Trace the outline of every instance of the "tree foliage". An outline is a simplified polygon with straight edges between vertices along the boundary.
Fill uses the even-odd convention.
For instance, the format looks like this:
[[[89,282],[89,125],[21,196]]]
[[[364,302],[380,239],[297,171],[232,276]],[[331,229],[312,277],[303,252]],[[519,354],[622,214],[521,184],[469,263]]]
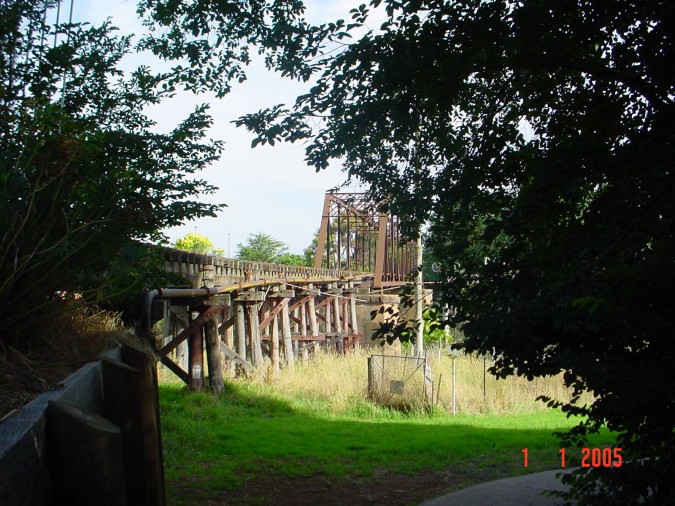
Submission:
[[[249,235],[244,244],[238,244],[236,257],[243,260],[301,266],[309,265],[306,255],[302,255],[290,253],[286,244],[282,241],[277,240],[270,235],[262,233],[255,233]]]
[[[205,236],[197,233],[187,233],[184,237],[177,239],[173,246],[178,249],[204,254],[209,254],[219,256],[223,255],[223,249],[214,249],[214,245],[212,241]]]
[[[309,266],[315,266],[315,260],[318,247],[319,230],[317,229],[313,236],[312,240],[308,246],[303,250],[303,264]]]
[[[344,25],[313,26],[304,20],[305,6],[301,0],[250,0],[246,2],[207,2],[188,0],[179,2],[168,0],[139,0],[138,14],[145,19],[148,32],[143,38],[140,47],[176,64],[167,75],[169,85],[182,87],[197,92],[214,91],[220,98],[230,91],[233,82],[243,82],[246,78],[245,68],[255,54],[263,55],[266,68],[277,70],[290,77],[306,80],[313,74],[311,59],[317,57],[321,41],[340,38],[345,35],[335,31]]]
[[[260,262],[277,263],[283,263],[278,261],[289,256],[288,249],[285,243],[274,238],[270,235],[258,232],[260,233],[249,234],[244,244],[238,244],[236,257],[240,259]]]
[[[186,72],[178,65],[169,72],[155,72],[145,65],[123,73],[119,64],[126,55],[149,48],[166,59],[184,59],[194,65],[192,40],[199,35],[200,18],[190,13],[192,26],[182,26],[183,33],[164,29],[168,22],[161,16],[170,8],[189,9],[197,6],[186,2],[142,2],[140,9],[150,32],[164,35],[145,37],[140,48],[134,47],[130,36],[118,34],[109,21],[100,26],[70,24],[48,25],[46,13],[57,6],[57,1],[18,0],[0,3],[0,256],[0,333],[3,343],[17,345],[27,339],[29,325],[49,316],[55,292],[72,291],[83,293],[84,300],[138,293],[149,281],[156,257],[138,242],[163,240],[159,231],[194,217],[213,216],[222,206],[206,203],[199,197],[216,189],[196,174],[219,157],[222,145],[204,138],[211,123],[206,106],[199,106],[173,129],[162,133],[146,114],[148,107],[170,98],[179,87],[201,91],[194,73],[207,72],[209,85],[222,77],[220,92],[227,92],[226,81],[239,73],[236,61],[264,36],[270,38],[264,47],[272,51],[275,24],[287,25],[296,16],[281,4],[269,20],[269,9],[259,9],[259,2],[231,4],[222,12],[219,42],[233,48],[241,45],[243,53],[220,61],[216,78],[207,65]],[[185,47],[174,38],[184,36]]]
[[[303,266],[308,266],[306,255],[302,255],[293,253],[285,253],[276,257],[275,263],[286,265]]]
[[[453,325],[462,325],[469,351],[496,351],[495,375],[521,374],[531,378],[565,371],[565,382],[578,393],[590,389],[598,398],[590,406],[561,405],[567,413],[588,416],[567,438],[575,441],[604,424],[617,431],[626,459],[622,468],[595,469],[586,477],[577,472],[575,494],[587,502],[626,504],[675,502],[675,425],[674,310],[669,295],[675,280],[675,181],[673,171],[675,128],[675,18],[671,2],[560,0],[522,2],[458,0],[372,1],[369,8],[385,9],[387,21],[344,47],[326,38],[311,66],[317,83],[290,107],[279,106],[248,115],[238,122],[258,134],[254,143],[305,140],[308,163],[320,169],[339,159],[349,175],[369,185],[371,193],[407,222],[411,236],[426,219],[430,224],[428,243],[441,266]],[[354,8],[348,32],[366,27],[369,7]],[[587,486],[589,480],[599,480],[602,486]],[[330,26],[336,35],[343,25]]]

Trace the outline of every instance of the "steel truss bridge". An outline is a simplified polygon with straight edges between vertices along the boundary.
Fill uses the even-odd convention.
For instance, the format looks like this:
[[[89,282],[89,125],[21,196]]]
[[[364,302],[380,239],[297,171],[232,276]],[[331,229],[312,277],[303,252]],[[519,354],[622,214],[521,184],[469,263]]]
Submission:
[[[415,242],[404,242],[401,235],[399,219],[395,216],[379,212],[364,193],[326,193],[325,198],[315,260],[315,268],[343,269],[373,273],[372,287],[376,289],[392,286],[398,286],[405,283],[410,272],[415,266]]]

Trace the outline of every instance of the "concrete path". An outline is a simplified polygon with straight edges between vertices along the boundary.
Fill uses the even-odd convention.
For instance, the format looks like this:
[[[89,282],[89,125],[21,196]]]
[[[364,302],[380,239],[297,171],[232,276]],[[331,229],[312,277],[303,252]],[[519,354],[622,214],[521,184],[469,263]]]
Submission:
[[[571,470],[555,470],[508,478],[482,484],[468,488],[425,502],[422,506],[488,506],[492,505],[499,506],[550,506],[562,504],[563,500],[542,495],[542,491],[551,490],[561,491],[566,489],[555,476],[562,472],[569,473]]]

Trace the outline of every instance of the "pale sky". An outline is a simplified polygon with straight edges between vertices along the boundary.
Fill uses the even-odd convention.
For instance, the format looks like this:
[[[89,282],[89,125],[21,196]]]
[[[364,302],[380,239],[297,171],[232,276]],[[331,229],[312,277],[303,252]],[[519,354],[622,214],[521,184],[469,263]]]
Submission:
[[[202,173],[201,177],[219,188],[216,194],[204,197],[204,201],[224,203],[229,206],[215,218],[204,218],[164,231],[172,241],[195,230],[211,239],[217,248],[222,248],[228,255],[228,239],[230,256],[235,256],[238,243],[243,243],[249,234],[262,232],[286,243],[292,253],[301,253],[310,243],[320,223],[324,192],[345,181],[345,175],[337,163],[318,174],[304,163],[304,146],[297,144],[285,144],[250,148],[252,136],[242,128],[237,128],[229,122],[242,115],[282,102],[289,103],[306,89],[302,85],[276,76],[259,65],[247,70],[249,81],[234,86],[233,91],[222,100],[203,95],[196,96],[183,94],[152,110],[149,115],[157,122],[158,131],[168,131],[191,112],[196,104],[210,102],[214,124],[208,136],[225,141],[225,150],[220,160]],[[87,21],[97,24],[110,17],[122,34],[141,33],[143,29],[136,15],[136,3],[131,1],[74,0],[74,21]],[[307,0],[306,19],[316,23],[340,18],[350,20],[349,10],[362,2],[355,0]],[[61,9],[67,13],[71,2],[65,0]],[[136,57],[129,65],[148,63]]]

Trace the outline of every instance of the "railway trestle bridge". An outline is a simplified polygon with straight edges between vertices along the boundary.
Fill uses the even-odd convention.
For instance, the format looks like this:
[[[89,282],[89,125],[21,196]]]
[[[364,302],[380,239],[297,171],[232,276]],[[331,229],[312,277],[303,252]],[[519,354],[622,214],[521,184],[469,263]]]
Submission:
[[[405,277],[414,267],[414,244],[402,242],[396,218],[374,210],[363,194],[345,194],[327,193],[325,199],[314,267],[281,265],[240,260],[170,249],[163,250],[165,270],[179,275],[189,283],[189,287],[154,289],[144,295],[144,329],[147,335],[161,335],[152,341],[157,354],[163,364],[195,390],[205,388],[207,369],[209,387],[216,391],[222,390],[225,375],[234,375],[269,366],[276,375],[282,367],[294,367],[295,361],[307,358],[319,346],[341,353],[359,347],[361,339],[377,322],[371,322],[370,312],[384,304],[396,304],[399,296],[383,290],[394,290],[407,282]]]

